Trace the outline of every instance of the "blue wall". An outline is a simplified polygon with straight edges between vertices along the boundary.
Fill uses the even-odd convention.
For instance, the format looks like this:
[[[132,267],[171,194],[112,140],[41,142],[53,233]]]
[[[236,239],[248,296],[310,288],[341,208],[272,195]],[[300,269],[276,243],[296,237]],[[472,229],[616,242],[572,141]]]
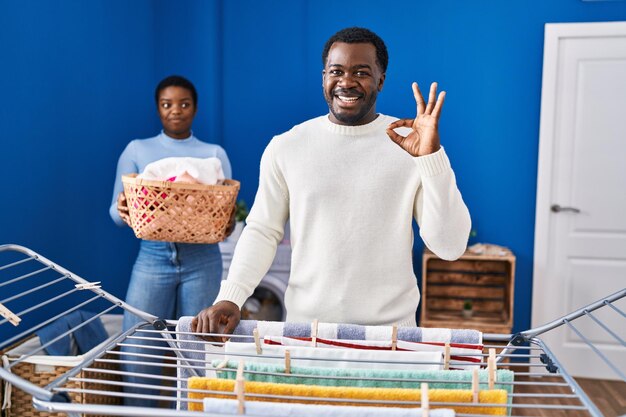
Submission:
[[[379,96],[378,112],[412,118],[416,109],[409,84],[414,80],[425,86],[436,79],[448,93],[441,123],[442,142],[451,158],[461,190],[471,212],[479,240],[509,246],[518,257],[515,316],[515,331],[530,325],[535,197],[544,23],[626,20],[626,1],[538,0],[512,1],[485,0],[457,1],[292,1],[192,1],[170,2],[162,0],[34,1],[0,3],[0,79],[3,102],[0,108],[0,172],[4,181],[0,210],[0,243],[18,243],[29,247],[90,280],[102,280],[109,291],[123,297],[138,243],[130,230],[115,227],[108,216],[115,166],[119,154],[130,139],[155,135],[159,128],[152,96],[155,84],[164,76],[176,72],[192,79],[200,93],[200,108],[193,131],[201,138],[224,145],[232,161],[235,178],[242,181],[241,197],[251,204],[256,188],[260,155],[270,138],[298,123],[327,111],[321,92],[321,49],[326,38],[342,27],[360,25],[373,29],[385,39],[391,56],[384,92]]]
[[[108,215],[117,158],[129,139],[153,134],[159,126],[150,92],[154,88],[157,45],[155,41],[155,13],[150,1],[77,1],[55,1],[2,2],[0,17],[1,79],[3,100],[0,110],[1,142],[0,169],[4,183],[0,216],[0,242],[26,245],[87,279],[105,281],[113,293],[125,295],[129,265],[136,245],[131,238],[132,232],[114,227]]]

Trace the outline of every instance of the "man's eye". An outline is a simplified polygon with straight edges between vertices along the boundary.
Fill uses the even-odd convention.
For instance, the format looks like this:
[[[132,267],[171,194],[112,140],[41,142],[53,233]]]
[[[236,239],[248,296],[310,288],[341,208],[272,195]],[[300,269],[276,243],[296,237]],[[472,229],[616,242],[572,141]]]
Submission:
[[[189,107],[189,103],[182,103],[181,106],[183,108],[187,108]]]
[[[334,76],[338,76],[342,75],[342,71],[338,70],[332,70],[331,69],[330,74]]]
[[[356,76],[361,77],[365,77],[369,75],[369,73],[364,71],[358,71],[354,74],[356,74]]]
[[[166,109],[170,108],[170,104],[168,103],[162,103],[162,107]]]

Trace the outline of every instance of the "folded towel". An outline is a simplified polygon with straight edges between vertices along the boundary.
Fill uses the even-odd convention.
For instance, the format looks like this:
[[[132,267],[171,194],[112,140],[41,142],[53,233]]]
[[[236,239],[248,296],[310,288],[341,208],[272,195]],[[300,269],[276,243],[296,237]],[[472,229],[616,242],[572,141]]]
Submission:
[[[244,363],[245,379],[251,381],[308,385],[334,386],[374,387],[383,388],[420,388],[422,382],[429,383],[429,388],[446,389],[471,389],[472,372],[456,370],[444,371],[440,370],[418,371],[379,369],[336,368],[293,366],[290,367],[290,374],[285,374],[285,364],[275,364],[261,363],[249,361]],[[238,361],[229,361],[213,360],[212,367],[220,367],[216,374],[219,379],[235,379]],[[514,373],[509,370],[497,369],[495,389],[505,389],[509,395],[513,392]],[[485,368],[479,371],[480,389],[487,389],[488,372]]]
[[[392,401],[401,402],[410,402],[421,401],[421,390],[413,389],[367,388],[314,386],[308,385],[279,384],[245,381],[244,386],[245,393],[281,396],[281,398],[265,397],[253,397],[258,401],[289,403],[325,404],[361,406],[403,407],[402,404],[388,403]],[[232,399],[235,381],[198,377],[192,377],[188,381],[190,399],[202,399],[207,397]],[[461,390],[429,389],[428,393],[431,408],[437,408],[432,405],[438,402],[463,403],[472,403],[473,395],[472,390]],[[498,407],[474,405],[446,407],[454,409],[458,413],[463,413],[497,415],[506,415],[506,407]],[[503,390],[482,390],[478,394],[479,404],[505,404],[507,400],[507,393]],[[202,404],[190,402],[189,409],[193,411],[202,411]],[[360,400],[381,401],[376,404],[350,401],[351,399]],[[328,399],[340,399],[345,401],[328,401]],[[405,407],[417,407],[408,403]]]
[[[450,343],[450,358],[451,360],[450,369],[463,369],[470,370],[474,368],[476,364],[481,362],[481,356],[483,348],[483,344],[466,344]],[[375,350],[392,350],[392,341],[387,339],[366,340],[332,339],[316,338],[316,347],[325,348],[364,349]],[[427,351],[444,352],[445,348],[445,343],[439,342],[410,342],[399,340],[396,344],[396,350],[401,351]],[[312,346],[312,338],[308,337],[300,337],[296,338],[292,337],[266,335],[264,339],[265,344],[289,346]]]
[[[86,353],[107,339],[108,335],[105,329],[100,317],[91,320],[95,315],[94,313],[82,310],[76,310],[59,318],[50,324],[38,330],[36,333],[40,340],[42,345],[45,345],[68,331],[72,331],[71,333],[55,341],[45,348],[47,354],[53,356],[74,356]],[[75,330],[73,329],[86,322],[86,324]]]
[[[251,415],[260,416],[303,417],[381,417],[381,408],[377,407],[362,407],[304,404],[289,404],[252,401],[245,401],[245,413]],[[204,398],[203,403],[205,412],[209,412],[219,414],[238,414],[238,402],[235,400],[208,398]],[[384,408],[384,417],[422,417],[422,410],[416,410],[412,408]],[[429,412],[429,417],[455,417],[455,412],[451,409],[436,409]]]
[[[292,362],[298,366],[322,366],[336,368],[361,368],[419,370],[434,370],[442,368],[442,354],[438,352],[384,351],[320,348],[301,346],[288,347],[275,345],[263,345],[262,354],[257,356],[256,344],[252,343],[238,343],[228,342],[224,344],[226,361],[230,359],[279,364],[284,362],[284,355],[287,348],[290,352]],[[275,355],[279,358],[271,358]]]
[[[398,327],[398,340],[413,342],[429,342],[482,344],[482,332],[469,329],[450,329],[407,327]],[[319,323],[317,337],[329,339],[374,340],[391,340],[392,326],[365,326],[352,324],[332,323]],[[239,335],[252,335],[253,328],[258,328],[261,338],[267,335],[276,336],[301,337],[311,337],[311,323],[272,322],[264,321],[242,320],[233,333]]]

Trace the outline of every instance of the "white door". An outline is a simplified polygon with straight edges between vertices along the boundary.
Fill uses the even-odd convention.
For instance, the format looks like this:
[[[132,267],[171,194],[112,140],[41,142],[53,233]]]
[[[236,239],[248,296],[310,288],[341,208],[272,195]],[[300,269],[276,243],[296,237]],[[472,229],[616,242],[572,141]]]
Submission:
[[[546,24],[544,54],[534,260],[532,326],[536,327],[626,287],[626,22],[559,24]],[[616,379],[617,375],[566,325],[541,336],[567,371],[574,376]],[[610,308],[603,308],[597,317],[619,335],[620,341],[586,317],[572,323],[623,371],[626,367],[626,319]],[[626,312],[626,299],[614,304]]]

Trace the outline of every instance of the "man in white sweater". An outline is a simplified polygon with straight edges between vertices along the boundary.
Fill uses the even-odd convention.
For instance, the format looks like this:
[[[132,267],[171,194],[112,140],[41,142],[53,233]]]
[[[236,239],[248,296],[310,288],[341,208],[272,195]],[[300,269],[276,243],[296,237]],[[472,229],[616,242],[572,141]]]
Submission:
[[[427,104],[415,82],[413,88],[417,106],[417,118],[401,120],[375,112],[376,99],[384,84],[388,58],[384,42],[373,32],[360,28],[348,28],[338,32],[327,41],[323,53],[323,89],[330,113],[307,121],[272,139],[261,158],[259,188],[245,227],[236,247],[229,272],[213,305],[199,313],[191,324],[195,332],[231,333],[240,320],[240,309],[271,266],[277,247],[283,236],[286,221],[290,219],[292,252],[291,272],[285,298],[288,322],[314,321],[376,325],[416,326],[415,314],[420,298],[412,263],[412,218],[417,220],[421,237],[428,248],[443,259],[454,260],[465,251],[471,224],[469,213],[463,201],[447,156],[440,144],[438,123],[446,92],[438,94],[436,82],[431,85]]]

